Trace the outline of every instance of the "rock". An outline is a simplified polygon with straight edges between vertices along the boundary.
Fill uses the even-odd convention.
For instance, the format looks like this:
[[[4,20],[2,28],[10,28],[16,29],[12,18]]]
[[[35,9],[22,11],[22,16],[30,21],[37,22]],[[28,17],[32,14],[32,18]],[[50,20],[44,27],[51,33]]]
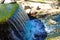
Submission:
[[[3,3],[4,1],[5,0],[0,0],[0,3]]]
[[[15,2],[15,0],[5,0],[6,1],[3,3],[8,3]]]
[[[40,10],[41,8],[40,9],[38,5],[37,10]]]
[[[31,9],[31,7],[29,6],[25,6],[25,9]]]
[[[32,9],[27,9],[25,10],[27,14],[29,14],[31,10]]]
[[[51,19],[50,18],[48,22],[53,25],[57,24],[57,22]]]

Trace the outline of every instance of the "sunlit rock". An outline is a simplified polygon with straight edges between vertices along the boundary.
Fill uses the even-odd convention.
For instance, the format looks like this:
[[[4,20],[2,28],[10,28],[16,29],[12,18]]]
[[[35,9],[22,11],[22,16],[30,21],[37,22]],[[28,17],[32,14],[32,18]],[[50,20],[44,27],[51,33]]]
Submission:
[[[56,24],[57,24],[57,22],[51,19],[49,19],[49,23],[53,25]]]
[[[8,3],[15,2],[17,0],[5,0],[4,3]]]
[[[25,10],[27,14],[29,14],[31,10],[32,9],[27,9]]]

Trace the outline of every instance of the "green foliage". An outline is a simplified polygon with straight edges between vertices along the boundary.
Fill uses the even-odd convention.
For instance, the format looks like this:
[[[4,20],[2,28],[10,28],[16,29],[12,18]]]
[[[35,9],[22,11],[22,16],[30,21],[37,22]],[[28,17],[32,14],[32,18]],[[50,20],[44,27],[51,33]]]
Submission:
[[[9,19],[14,13],[18,7],[18,4],[0,4],[0,22],[5,22],[9,20]]]

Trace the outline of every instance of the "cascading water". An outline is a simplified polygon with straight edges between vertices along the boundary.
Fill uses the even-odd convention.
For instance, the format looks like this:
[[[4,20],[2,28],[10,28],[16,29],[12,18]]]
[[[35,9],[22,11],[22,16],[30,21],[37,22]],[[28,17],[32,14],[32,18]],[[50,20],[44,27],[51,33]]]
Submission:
[[[13,31],[12,34],[15,34],[17,36],[16,38],[13,37],[14,38],[14,40],[26,40],[24,39],[24,35],[26,31],[26,23],[30,19],[28,18],[27,14],[25,14],[25,12],[21,9],[22,8],[20,4],[19,8],[16,10],[15,14],[12,16],[12,18],[10,18],[10,20],[8,22],[11,28]],[[12,26],[11,25],[12,25]],[[14,35],[13,36],[14,36]],[[18,38],[18,39],[17,39]]]
[[[6,15],[9,17],[9,18],[6,17],[6,16],[5,17],[6,17],[5,19],[7,18],[7,19],[10,19],[6,21],[5,25],[8,25],[6,27],[9,27],[7,29],[9,31],[9,34],[6,31],[7,37],[5,38],[2,37],[2,39],[1,40],[7,39],[6,40],[44,40],[46,37],[47,35],[46,31],[45,31],[45,28],[42,22],[39,20],[37,19],[30,20],[27,14],[24,12],[20,4],[19,4],[19,7],[17,9],[14,10],[12,8],[15,8],[15,6],[18,6],[16,5],[13,7],[11,3],[10,6],[6,6],[7,10],[6,12],[7,13]],[[7,11],[9,11],[10,12],[11,9],[13,12],[11,12],[10,15],[11,13],[14,14],[12,16],[9,16],[7,14],[9,14],[9,13],[7,13]],[[4,23],[2,24],[2,26],[0,25],[1,27],[4,28],[4,26],[3,27]],[[9,5],[9,4],[6,4]],[[2,19],[1,22],[3,19]],[[8,9],[10,9],[8,10]],[[13,4],[14,5],[14,4]],[[11,6],[11,7],[10,7]],[[7,8],[8,7],[8,8]],[[4,10],[5,11],[5,10]],[[3,12],[2,12],[3,13]],[[4,21],[5,22],[5,21]],[[4,30],[3,30],[4,31]],[[6,35],[5,36],[6,36]],[[0,38],[1,38],[1,37]],[[11,39],[12,38],[12,39]]]

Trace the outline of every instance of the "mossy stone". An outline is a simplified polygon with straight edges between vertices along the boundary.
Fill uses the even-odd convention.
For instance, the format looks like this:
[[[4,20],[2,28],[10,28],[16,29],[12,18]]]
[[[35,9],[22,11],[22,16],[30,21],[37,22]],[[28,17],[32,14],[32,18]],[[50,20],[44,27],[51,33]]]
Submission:
[[[18,6],[18,4],[14,3],[16,4],[0,4],[0,23],[1,23],[5,22],[9,20],[9,18],[11,18],[16,10],[17,10]]]

